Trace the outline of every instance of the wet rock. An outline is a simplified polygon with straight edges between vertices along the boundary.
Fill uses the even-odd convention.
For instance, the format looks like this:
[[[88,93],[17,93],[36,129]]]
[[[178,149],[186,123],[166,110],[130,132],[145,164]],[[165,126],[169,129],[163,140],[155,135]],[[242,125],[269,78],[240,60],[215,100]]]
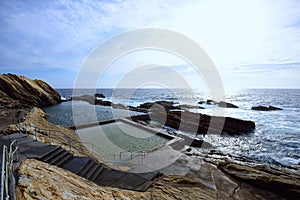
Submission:
[[[176,136],[183,138],[184,140],[185,145],[188,146],[198,148],[209,148],[213,146],[209,143],[200,139],[194,137],[193,139],[192,137],[182,134],[177,134]]]
[[[206,104],[213,105],[217,105],[219,103],[216,101],[212,100],[208,100],[207,99]]]
[[[100,98],[105,98],[105,96],[101,93],[96,93],[95,96],[96,99],[97,97]]]
[[[276,107],[272,106],[269,106],[269,110],[284,110],[281,108]]]
[[[205,101],[199,101],[198,104],[205,104],[207,102]]]
[[[269,111],[278,110],[282,110],[282,109],[277,107],[271,106],[265,107],[267,106],[255,106],[251,108],[251,110],[264,111]]]
[[[189,105],[183,104],[182,106],[181,104],[179,108],[187,110],[190,109],[206,109],[203,107],[199,106]]]
[[[61,102],[61,98],[59,94],[50,86],[46,83],[40,80],[32,80],[23,76],[20,76],[12,74],[0,74],[0,90],[1,95],[5,96],[15,101],[17,101],[23,106],[31,107],[32,106],[42,107],[49,106],[57,104]]]
[[[151,108],[156,104],[160,106],[161,106],[167,110],[174,109],[178,109],[178,107],[176,106],[174,106],[174,102],[170,101],[157,101],[153,102],[147,102],[139,105],[138,108],[147,109],[149,110]]]
[[[112,102],[108,101],[99,100],[95,100],[95,105],[108,106],[112,106]]]
[[[237,108],[239,107],[231,103],[227,103],[227,102],[222,101],[218,103],[219,108],[220,107],[229,108]]]

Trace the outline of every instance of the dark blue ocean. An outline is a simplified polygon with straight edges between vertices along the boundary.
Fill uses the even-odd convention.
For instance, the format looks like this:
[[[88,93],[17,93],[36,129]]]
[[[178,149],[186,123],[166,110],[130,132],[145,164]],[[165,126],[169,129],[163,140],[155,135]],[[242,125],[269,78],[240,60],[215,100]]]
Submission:
[[[286,166],[300,165],[300,89],[249,89],[244,90],[226,92],[226,101],[239,106],[237,109],[229,108],[225,108],[225,116],[233,117],[245,120],[253,120],[256,124],[256,130],[252,133],[236,136],[225,136],[207,135],[204,139],[213,144],[213,149],[219,150],[225,153],[242,156],[261,161]],[[151,102],[159,100],[167,100],[197,106],[199,101],[204,100],[211,99],[211,95],[206,92],[196,91],[192,92],[182,89],[171,90],[165,89],[140,89],[136,90],[126,89],[119,89],[114,91],[111,89],[83,89],[76,92],[76,95],[100,93],[104,94],[107,100],[126,105],[131,105],[136,106],[145,102]],[[110,107],[96,106],[92,106],[85,102],[77,101],[69,101],[50,107],[44,109],[50,116],[49,121],[61,125],[69,126],[74,124],[73,118],[75,114],[76,122],[86,123],[98,120],[104,120],[131,115],[139,114],[138,113],[115,109],[112,111]],[[250,107],[260,105],[281,107],[283,110],[277,111],[253,111]],[[192,112],[198,112],[206,114],[213,114],[217,106],[204,105],[205,109],[191,109]],[[64,97],[72,96],[72,89],[56,89]],[[72,113],[72,102],[76,109],[76,113]]]

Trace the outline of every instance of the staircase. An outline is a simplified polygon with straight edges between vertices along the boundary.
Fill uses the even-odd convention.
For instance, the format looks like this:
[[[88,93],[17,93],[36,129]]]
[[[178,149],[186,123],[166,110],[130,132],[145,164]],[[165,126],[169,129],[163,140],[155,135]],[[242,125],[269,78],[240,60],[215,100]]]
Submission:
[[[34,158],[49,164],[54,165],[59,167],[70,171],[80,176],[90,180],[102,186],[108,186],[138,191],[146,191],[153,183],[155,179],[162,175],[158,171],[145,173],[131,173],[113,169],[102,165],[92,158],[75,156],[73,154],[59,146],[55,145],[49,145],[35,140],[21,133],[17,133],[11,135],[5,136],[0,139],[3,141],[12,141],[13,139],[17,139],[19,147],[19,163],[15,165],[15,169],[20,163],[20,162],[28,158]]]

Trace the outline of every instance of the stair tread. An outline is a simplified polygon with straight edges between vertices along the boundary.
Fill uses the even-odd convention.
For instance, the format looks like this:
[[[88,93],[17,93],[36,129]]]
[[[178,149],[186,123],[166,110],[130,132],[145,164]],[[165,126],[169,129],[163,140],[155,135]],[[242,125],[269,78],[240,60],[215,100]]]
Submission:
[[[99,164],[98,163],[94,163],[92,167],[89,167],[91,168],[87,171],[89,172],[85,174],[84,177],[87,177],[85,178],[90,179],[94,174],[99,166]]]
[[[82,168],[90,159],[91,158],[83,157],[79,157],[73,156],[73,157],[70,161],[63,164],[62,165],[61,167],[70,171],[76,174],[80,174],[79,173]]]
[[[84,166],[83,167],[81,171],[80,171],[78,175],[82,176],[82,178],[93,165],[95,163],[90,159],[88,163]]]
[[[60,167],[60,166],[69,161],[73,158],[73,155],[70,153],[68,153],[67,156],[66,156],[58,162],[55,164]]]
[[[61,153],[57,154],[55,154],[57,155],[53,157],[49,160],[48,160],[50,164],[57,165],[55,164],[59,161],[69,153],[66,151],[62,151]]]
[[[57,150],[58,149],[62,147],[58,146],[54,146],[53,148],[44,154],[40,156],[40,159],[42,159],[48,155],[48,154],[52,153],[52,152]]]
[[[94,174],[93,178],[92,176],[90,180],[92,180],[94,183],[95,181],[101,173],[103,171],[104,167],[101,165],[99,165],[95,173]]]
[[[48,155],[42,158],[42,159],[44,162],[48,162],[49,161],[53,158],[54,158],[58,155],[59,155],[65,151],[63,148],[61,148],[57,149],[57,150],[52,152],[48,154],[46,154]]]

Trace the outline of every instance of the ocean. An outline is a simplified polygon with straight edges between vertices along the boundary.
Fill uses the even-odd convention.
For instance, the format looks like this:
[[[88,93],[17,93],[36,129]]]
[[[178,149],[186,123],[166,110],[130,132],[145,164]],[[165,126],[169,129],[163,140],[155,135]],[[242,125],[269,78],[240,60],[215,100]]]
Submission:
[[[260,161],[285,166],[300,165],[300,89],[247,89],[225,93],[226,101],[236,105],[240,108],[225,108],[225,116],[254,121],[256,125],[256,129],[251,133],[235,136],[221,135],[223,136],[210,135],[206,135],[204,139],[212,144],[215,150],[234,155],[241,156]],[[114,91],[111,89],[83,89],[76,92],[77,95],[101,93],[105,95],[107,100],[126,105],[136,106],[142,103],[163,100],[171,101],[178,103],[199,106],[198,102],[204,100],[211,99],[211,94],[195,90],[192,94],[189,90],[179,89],[174,90],[162,89],[139,89],[135,90],[127,89],[118,89]],[[131,115],[135,115],[140,113],[125,110],[115,109],[111,110],[111,108],[97,105],[93,106],[86,102],[76,101],[69,101],[50,107],[44,109],[50,116],[49,121],[55,124],[67,126],[80,123],[88,123],[97,120],[106,120]],[[260,105],[268,106],[270,105],[282,108],[284,110],[268,111],[257,111],[251,110],[251,106],[258,106]],[[205,109],[192,109],[189,111],[207,114],[213,114],[218,107],[210,105],[204,105]],[[64,97],[72,96],[72,89],[56,89]],[[76,113],[72,113],[72,102],[76,109]]]

